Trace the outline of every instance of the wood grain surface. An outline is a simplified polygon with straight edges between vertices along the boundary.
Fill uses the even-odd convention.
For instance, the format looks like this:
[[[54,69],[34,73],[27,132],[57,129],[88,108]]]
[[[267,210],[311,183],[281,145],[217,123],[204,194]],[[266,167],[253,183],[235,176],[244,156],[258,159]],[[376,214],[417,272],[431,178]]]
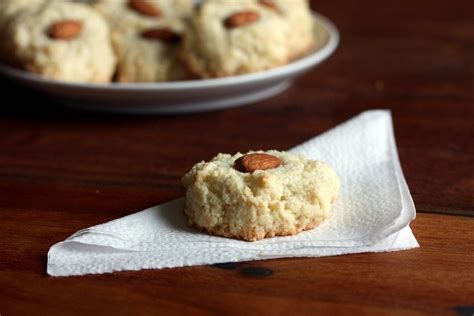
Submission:
[[[160,312],[168,314],[304,314],[443,315],[474,315],[474,5],[472,1],[411,1],[409,5],[394,1],[314,1],[313,7],[333,20],[341,31],[341,44],[334,56],[321,66],[300,78],[288,91],[277,97],[251,106],[216,112],[181,116],[117,116],[66,110],[49,99],[0,78],[0,86],[5,99],[0,108],[0,315],[51,314],[150,314]],[[182,195],[180,177],[195,163],[221,152],[246,151],[250,149],[288,149],[365,110],[374,108],[391,108],[401,163],[419,213],[413,227],[422,248],[403,252],[355,255],[314,259],[291,259],[251,262],[227,266],[156,270],[67,278],[52,278],[45,275],[46,254],[49,247],[79,229],[126,215]]]
[[[49,245],[63,238],[80,225],[88,225],[89,220],[79,220],[94,215],[84,211],[70,221],[67,213],[47,211],[40,217],[35,216],[33,210],[12,210],[6,212],[6,219],[0,223],[4,245],[0,250],[0,304],[2,315],[21,314],[34,314],[39,311],[44,314],[71,313],[85,314],[96,313],[157,313],[214,315],[264,314],[270,312],[275,314],[314,313],[393,315],[403,314],[418,315],[455,314],[455,307],[473,305],[474,291],[474,219],[454,216],[421,214],[413,224],[414,232],[422,247],[418,249],[389,253],[351,255],[313,259],[282,259],[241,263],[220,268],[211,266],[129,272],[78,277],[52,278],[45,275],[46,254]],[[252,273],[252,268],[265,268],[272,273],[259,276],[262,269]],[[24,223],[20,228],[18,222]]]

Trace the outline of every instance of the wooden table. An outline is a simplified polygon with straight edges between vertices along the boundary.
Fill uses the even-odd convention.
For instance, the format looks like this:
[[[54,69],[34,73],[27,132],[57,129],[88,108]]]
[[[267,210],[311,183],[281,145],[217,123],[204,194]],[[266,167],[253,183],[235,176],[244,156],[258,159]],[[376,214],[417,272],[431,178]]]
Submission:
[[[0,82],[2,93],[12,99],[2,104],[0,121],[0,315],[124,313],[207,314],[316,314],[433,315],[437,314],[474,315],[474,47],[473,2],[420,0],[409,2],[368,0],[364,1],[329,1],[314,3],[314,7],[335,21],[342,34],[342,42],[336,54],[321,67],[305,75],[287,92],[270,100],[247,107],[189,116],[143,117],[112,116],[64,110],[45,98],[4,80]],[[392,109],[400,159],[418,210],[418,217],[412,226],[422,248],[402,252],[352,255],[314,259],[287,259],[252,262],[217,267],[207,266],[61,278],[48,277],[45,273],[46,255],[49,247],[79,229],[117,218],[183,195],[179,178],[196,162],[222,152],[232,152],[263,148],[287,149],[363,111],[372,108]]]

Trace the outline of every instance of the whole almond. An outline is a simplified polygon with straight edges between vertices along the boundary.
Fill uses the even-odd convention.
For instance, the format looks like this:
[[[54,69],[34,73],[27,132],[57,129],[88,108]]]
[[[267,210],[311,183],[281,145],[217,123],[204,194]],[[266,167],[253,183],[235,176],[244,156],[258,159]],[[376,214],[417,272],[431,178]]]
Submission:
[[[269,154],[257,153],[245,155],[236,160],[234,164],[235,169],[241,172],[248,173],[252,173],[257,170],[265,170],[275,168],[281,165],[281,160],[277,157]]]
[[[51,25],[48,30],[48,36],[53,39],[68,40],[72,39],[78,36],[82,29],[82,24],[80,21],[70,20],[64,20],[62,21],[56,22]]]
[[[277,6],[274,1],[270,0],[260,0],[259,3],[264,6],[268,8],[277,12],[278,13],[280,13],[280,11],[278,7]]]
[[[129,0],[129,7],[139,13],[146,16],[154,17],[158,17],[162,15],[162,14],[159,8],[148,0]]]
[[[152,40],[156,40],[156,39],[168,44],[175,44],[180,42],[181,40],[181,35],[173,31],[168,28],[151,28],[142,32],[141,35],[143,38]]]
[[[260,18],[260,16],[257,12],[251,11],[242,11],[233,14],[228,17],[224,20],[224,25],[228,28],[234,28],[244,26],[252,23],[256,21]]]

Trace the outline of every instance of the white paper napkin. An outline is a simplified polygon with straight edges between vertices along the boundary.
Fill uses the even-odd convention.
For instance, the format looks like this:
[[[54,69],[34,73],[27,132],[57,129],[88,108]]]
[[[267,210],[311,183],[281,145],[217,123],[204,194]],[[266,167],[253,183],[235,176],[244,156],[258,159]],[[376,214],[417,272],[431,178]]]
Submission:
[[[415,208],[400,166],[394,138],[390,111],[377,110],[366,112],[292,149],[293,153],[301,153],[310,158],[327,161],[337,172],[341,179],[341,191],[330,218],[317,228],[294,236],[272,238],[254,242],[248,242],[207,235],[187,226],[182,210],[183,199],[177,199],[113,221],[78,231],[66,240],[51,247],[48,254],[47,274],[58,276],[78,275],[126,270],[173,267],[287,257],[314,257],[345,254],[350,253],[392,251],[419,247],[408,225],[415,217]]]

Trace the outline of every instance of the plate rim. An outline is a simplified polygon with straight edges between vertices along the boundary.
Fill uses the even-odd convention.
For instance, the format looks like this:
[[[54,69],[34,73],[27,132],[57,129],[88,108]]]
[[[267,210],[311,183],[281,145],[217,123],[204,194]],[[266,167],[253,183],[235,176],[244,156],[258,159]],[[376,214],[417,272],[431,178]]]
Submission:
[[[88,83],[68,82],[44,78],[37,74],[16,68],[0,63],[0,73],[21,80],[63,88],[69,88],[108,91],[126,90],[131,91],[159,91],[164,90],[168,91],[173,90],[203,89],[250,83],[255,81],[259,81],[272,78],[277,78],[292,73],[305,70],[318,63],[324,60],[336,50],[340,40],[340,35],[338,29],[331,20],[319,13],[312,11],[314,18],[320,22],[329,35],[328,39],[324,46],[310,54],[288,64],[264,71],[228,77],[170,82],[130,83]]]

